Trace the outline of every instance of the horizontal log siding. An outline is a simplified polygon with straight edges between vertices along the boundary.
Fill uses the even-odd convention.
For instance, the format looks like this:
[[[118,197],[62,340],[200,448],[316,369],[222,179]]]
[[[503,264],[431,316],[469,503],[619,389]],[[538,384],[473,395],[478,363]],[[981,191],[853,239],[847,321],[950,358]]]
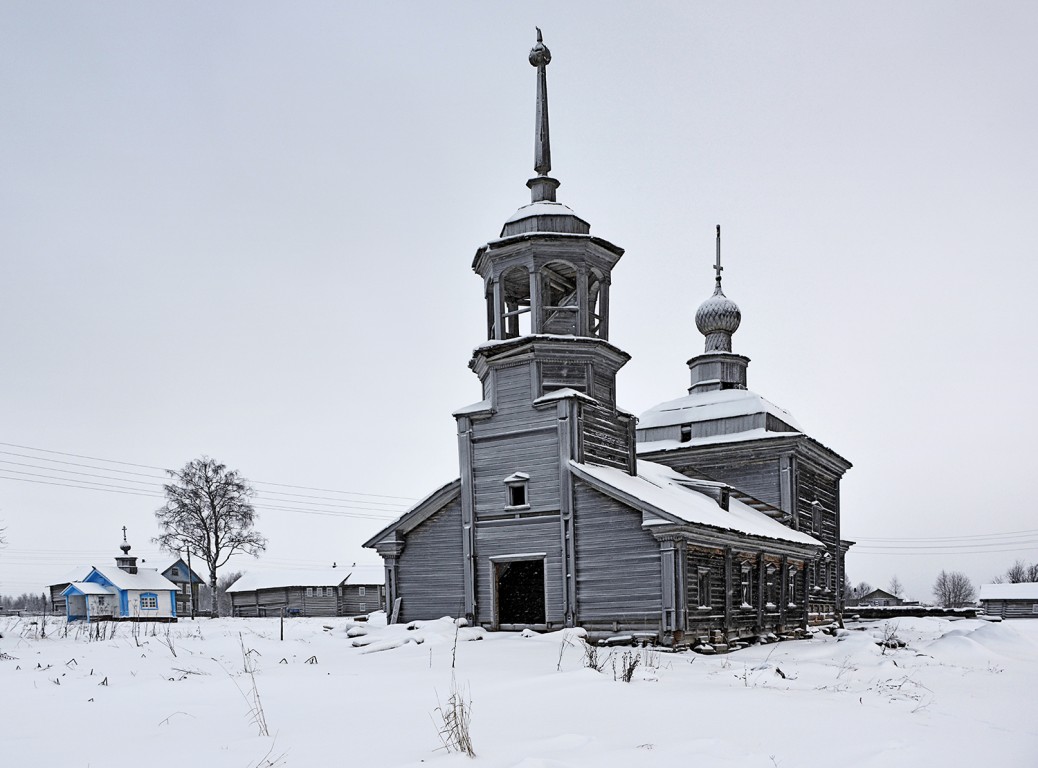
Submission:
[[[796,474],[797,504],[800,529],[810,533],[824,543],[827,550],[835,556],[839,552],[837,520],[838,491],[836,482],[806,468],[800,463]],[[824,568],[818,563],[811,570],[813,576],[811,600],[816,612],[825,613],[833,609],[838,586],[836,561],[835,557],[825,569],[825,577],[821,576]],[[815,499],[822,504],[821,528],[814,528],[813,512]]]
[[[671,466],[680,472],[693,474],[704,473],[713,480],[726,483],[748,494],[777,508],[782,508],[780,490],[780,470],[778,458],[744,463],[730,463],[714,455],[708,456],[699,454],[690,456],[658,456],[652,459]]]
[[[365,592],[364,596],[359,594],[360,585],[345,585],[342,589],[343,593],[339,600],[340,615],[350,616],[363,613],[370,613],[385,608],[384,585],[364,585]]]
[[[630,466],[630,438],[628,430],[628,421],[611,409],[588,403],[581,403],[583,461],[601,464],[625,470]]]
[[[1000,616],[1007,619],[1014,618],[1031,618],[1038,619],[1038,600],[983,600],[982,604],[987,615]]]
[[[473,449],[473,474],[476,516],[503,512],[508,503],[508,494],[504,479],[519,471],[529,475],[527,503],[533,509],[559,509],[559,456],[557,424],[555,411],[537,412],[530,408],[530,419],[502,424],[500,419],[494,421],[498,429],[506,432],[547,426],[543,431],[509,435],[494,439],[486,430],[479,430],[483,434],[477,436],[474,428]]]
[[[493,385],[493,406],[498,413],[506,413],[516,410],[530,410],[530,404],[534,398],[532,392],[531,363],[527,363],[496,369],[492,375]]]
[[[405,547],[397,559],[397,588],[401,603],[400,620],[406,622],[418,619],[432,619],[448,616],[455,617],[464,613],[464,583],[460,500],[455,499],[408,534]]]
[[[686,555],[687,593],[687,634],[698,637],[706,637],[710,630],[723,628],[724,623],[725,597],[725,563],[723,550],[701,549],[689,544]],[[699,592],[699,574],[701,569],[706,569],[709,573],[710,590],[705,602]],[[702,606],[709,606],[705,610]]]
[[[612,631],[615,623],[618,629],[659,631],[662,611],[660,546],[654,538],[641,528],[642,514],[598,492],[579,480],[574,481],[574,539],[577,593],[577,623],[587,629]]]
[[[542,393],[546,393],[559,388],[567,387],[583,392],[587,392],[588,365],[584,363],[574,363],[546,361],[540,364],[542,388]]]
[[[297,600],[301,616],[320,617],[330,617],[339,615],[337,589],[329,587],[322,588],[322,595],[318,597],[315,590],[314,594],[308,596],[305,587],[297,587],[290,590],[290,602],[294,605]]]
[[[611,405],[615,404],[615,377],[600,369],[596,369],[594,373],[594,389],[592,395],[596,400]]]
[[[557,627],[564,625],[563,590],[564,586],[562,568],[560,519],[556,516],[541,517],[476,523],[477,570],[476,575],[477,623],[490,625],[493,621],[492,609],[494,587],[492,557],[525,553],[545,552],[545,606],[546,622]]]

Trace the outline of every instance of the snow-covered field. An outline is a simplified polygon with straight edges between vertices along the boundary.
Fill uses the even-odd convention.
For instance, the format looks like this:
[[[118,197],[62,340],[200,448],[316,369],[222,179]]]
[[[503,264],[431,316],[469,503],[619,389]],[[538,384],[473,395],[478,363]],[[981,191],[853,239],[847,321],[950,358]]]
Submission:
[[[1038,766],[1038,621],[987,623],[979,620],[911,619],[851,625],[840,636],[756,646],[722,657],[640,650],[632,683],[617,681],[614,666],[628,649],[600,650],[601,672],[586,667],[581,638],[573,632],[528,636],[463,628],[456,633],[450,620],[424,623],[417,628],[386,627],[378,615],[366,626],[343,620],[287,620],[281,642],[278,619],[185,620],[173,625],[80,625],[48,622],[45,639],[29,618],[0,618],[0,765],[197,767],[470,765],[531,768],[674,766],[749,766],[797,768],[812,766]],[[437,732],[437,706],[448,703],[454,657],[456,682],[471,701],[471,733],[476,759],[443,751]],[[884,651],[875,641],[894,631],[908,647]]]

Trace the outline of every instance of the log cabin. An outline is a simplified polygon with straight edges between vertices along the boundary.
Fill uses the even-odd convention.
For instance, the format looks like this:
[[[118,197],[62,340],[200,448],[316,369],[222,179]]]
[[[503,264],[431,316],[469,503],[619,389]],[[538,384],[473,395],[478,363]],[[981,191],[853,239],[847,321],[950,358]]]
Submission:
[[[623,248],[590,233],[590,224],[556,199],[559,181],[551,177],[546,68],[552,56],[539,37],[528,59],[537,69],[534,177],[527,182],[532,200],[507,219],[498,237],[478,249],[471,266],[482,281],[486,310],[486,340],[475,348],[469,365],[482,384],[481,400],[456,411],[460,476],[437,489],[364,544],[383,556],[388,603],[398,621],[456,616],[492,630],[584,627],[594,637],[620,636],[721,653],[741,643],[797,634],[813,621],[827,621],[838,614],[845,542],[839,539],[839,479],[851,464],[801,432],[790,415],[745,388],[746,358],[731,352],[731,336],[738,324],[738,308],[722,294],[718,261],[715,293],[700,309],[707,352],[691,361],[693,383],[688,397],[654,407],[639,419],[617,405],[616,376],[630,356],[610,342],[610,285]]]

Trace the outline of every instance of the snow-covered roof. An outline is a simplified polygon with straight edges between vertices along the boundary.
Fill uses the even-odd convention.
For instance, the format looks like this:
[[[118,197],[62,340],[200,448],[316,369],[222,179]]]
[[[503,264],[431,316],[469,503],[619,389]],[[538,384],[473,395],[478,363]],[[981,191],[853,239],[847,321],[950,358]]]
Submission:
[[[980,586],[980,600],[1031,600],[1038,601],[1038,582],[986,584]]]
[[[148,568],[138,568],[137,573],[131,573],[114,566],[95,567],[92,570],[99,573],[115,586],[120,589],[127,590],[177,590],[177,585],[162,576],[157,570]]]
[[[458,416],[486,412],[492,410],[492,403],[488,398],[458,409],[454,411],[452,415],[456,417]]]
[[[571,462],[571,466],[578,475],[595,480],[620,492],[622,496],[638,501],[663,513],[659,524],[670,522],[667,517],[677,521],[766,538],[819,547],[825,546],[819,540],[805,533],[791,529],[733,497],[729,499],[729,509],[725,510],[713,498],[693,489],[698,485],[708,485],[691,479],[664,465],[639,460],[637,464],[638,476],[631,476],[619,469]]]
[[[761,396],[749,390],[737,389],[727,389],[704,392],[698,392],[653,406],[639,417],[639,429],[669,426],[729,418],[760,413],[768,413],[788,425],[795,431],[802,431],[791,413],[775,405]]]
[[[384,584],[385,580],[385,570],[383,565],[356,565],[350,567],[350,574],[346,584],[367,585],[377,585]]]
[[[263,571],[253,571],[246,573],[229,587],[227,592],[232,593],[265,589],[292,587],[337,587],[346,581],[350,575],[351,569],[345,567],[329,568],[314,569],[294,569]]]
[[[62,595],[68,595],[75,592],[85,595],[110,595],[116,592],[113,588],[107,587],[97,583],[77,581],[71,583],[63,590]]]
[[[508,224],[533,216],[548,215],[552,215],[556,216],[563,215],[577,216],[574,210],[563,204],[551,201],[540,201],[520,207],[515,213],[513,213],[505,223]]]
[[[64,584],[68,584],[82,580],[91,572],[91,566],[78,566],[68,570],[62,575],[55,580],[51,581],[48,586],[55,586]]]

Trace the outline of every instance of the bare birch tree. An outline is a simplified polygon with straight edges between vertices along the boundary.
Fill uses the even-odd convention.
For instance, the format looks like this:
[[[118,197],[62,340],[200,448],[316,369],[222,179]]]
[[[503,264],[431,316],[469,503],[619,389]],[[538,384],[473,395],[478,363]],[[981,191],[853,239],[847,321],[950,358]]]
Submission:
[[[228,470],[225,465],[204,456],[187,463],[181,471],[168,470],[173,482],[163,486],[168,501],[155,514],[162,532],[154,541],[170,553],[178,553],[185,548],[206,565],[209,573],[210,598],[210,616],[219,616],[217,597],[217,571],[236,553],[241,552],[255,556],[266,549],[266,538],[252,528],[257,516],[251,502],[254,491],[236,470]]]
[[[903,597],[904,589],[903,585],[897,575],[893,575],[889,582],[889,592],[899,598]]]
[[[933,593],[940,606],[946,608],[958,608],[974,602],[976,595],[975,589],[967,576],[961,572],[947,572],[942,569],[933,587]]]

